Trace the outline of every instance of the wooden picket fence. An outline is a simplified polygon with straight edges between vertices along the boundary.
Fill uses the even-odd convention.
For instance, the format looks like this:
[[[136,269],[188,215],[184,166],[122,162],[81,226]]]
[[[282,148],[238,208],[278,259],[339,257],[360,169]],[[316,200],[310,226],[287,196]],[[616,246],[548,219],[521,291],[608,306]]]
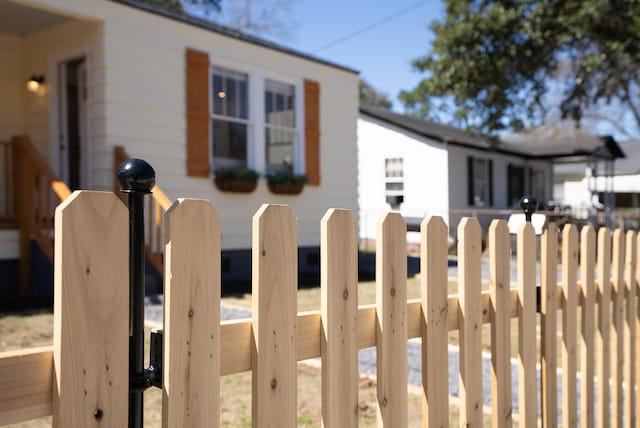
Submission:
[[[358,348],[377,347],[377,409],[378,427],[407,427],[407,340],[422,338],[423,426],[440,427],[449,425],[448,331],[458,330],[460,351],[460,426],[480,427],[490,419],[483,414],[481,326],[491,324],[491,426],[512,426],[511,320],[517,317],[519,426],[577,426],[578,416],[584,426],[637,426],[638,392],[638,306],[637,233],[630,231],[584,228],[580,232],[569,224],[562,229],[560,249],[558,229],[551,223],[540,240],[541,317],[536,316],[537,241],[531,226],[525,223],[517,235],[517,287],[510,287],[510,241],[505,221],[494,221],[488,233],[490,275],[488,292],[481,289],[481,230],[476,219],[463,219],[458,228],[458,295],[448,295],[447,227],[440,217],[426,217],[421,226],[421,299],[406,301],[406,226],[398,213],[387,213],[378,223],[376,305],[357,306],[357,226],[350,211],[330,209],[321,221],[321,310],[298,314],[296,301],[297,253],[296,219],[288,206],[263,205],[253,218],[253,318],[220,322],[220,219],[209,202],[202,200],[178,200],[165,215],[165,267],[163,427],[217,427],[219,419],[220,376],[251,370],[252,374],[253,427],[294,427],[296,423],[296,361],[317,357],[322,359],[322,422],[325,427],[356,427],[358,423]],[[54,346],[0,354],[0,425],[53,414],[53,427],[123,427],[127,425],[128,387],[128,218],[126,208],[113,193],[76,192],[56,211]],[[556,349],[557,321],[562,319],[561,350]],[[558,407],[557,376],[562,378],[561,419]],[[535,379],[538,361],[542,374],[540,383]],[[540,416],[537,411],[539,389],[542,399]],[[577,390],[577,372],[581,372],[580,395]],[[559,257],[563,279],[558,283]],[[540,327],[541,341],[536,340],[536,327]]]

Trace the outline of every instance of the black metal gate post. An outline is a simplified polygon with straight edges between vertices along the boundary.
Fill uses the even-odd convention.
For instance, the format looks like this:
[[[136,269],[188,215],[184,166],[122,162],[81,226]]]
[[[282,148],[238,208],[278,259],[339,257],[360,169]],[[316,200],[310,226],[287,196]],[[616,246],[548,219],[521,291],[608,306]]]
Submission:
[[[129,401],[129,428],[143,428],[143,391],[151,385],[148,374],[144,367],[144,311],[145,277],[144,216],[144,194],[150,194],[155,182],[155,173],[153,169],[146,161],[139,159],[129,159],[121,164],[118,171],[118,176],[123,193],[128,193],[129,211],[129,275],[130,297],[130,326],[129,357],[130,364]]]
[[[536,211],[539,205],[535,197],[528,195],[524,195],[520,200],[520,206],[525,216],[525,221],[531,223],[532,219],[532,216]],[[541,314],[541,287],[536,284],[536,312]]]

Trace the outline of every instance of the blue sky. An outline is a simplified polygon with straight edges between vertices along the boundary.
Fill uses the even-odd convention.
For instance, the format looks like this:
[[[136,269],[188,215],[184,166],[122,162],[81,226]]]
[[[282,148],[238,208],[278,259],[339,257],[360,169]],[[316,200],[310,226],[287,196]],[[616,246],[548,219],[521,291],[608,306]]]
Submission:
[[[444,7],[440,0],[397,0],[391,1],[369,0],[293,0],[292,18],[297,21],[290,36],[280,42],[288,46],[343,65],[359,70],[362,77],[380,91],[386,93],[394,102],[394,110],[401,111],[401,106],[395,98],[400,90],[413,88],[420,79],[420,75],[411,69],[411,60],[428,53],[433,36],[428,28],[429,22],[444,15]],[[379,24],[349,39],[324,49],[317,49],[374,23]],[[378,23],[386,18],[385,23]]]

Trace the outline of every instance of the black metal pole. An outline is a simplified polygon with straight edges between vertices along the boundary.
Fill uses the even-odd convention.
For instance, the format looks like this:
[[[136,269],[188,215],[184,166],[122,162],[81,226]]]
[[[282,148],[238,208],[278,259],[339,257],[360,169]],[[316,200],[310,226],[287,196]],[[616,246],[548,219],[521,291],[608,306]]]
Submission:
[[[129,428],[143,428],[143,393],[147,386],[145,382],[144,355],[144,310],[145,274],[144,265],[145,261],[144,246],[144,195],[150,193],[155,183],[155,173],[153,169],[146,161],[138,159],[129,159],[121,164],[118,173],[122,193],[128,193],[129,211],[129,252],[130,320],[130,332],[129,355],[130,366],[129,403]]]
[[[525,221],[531,223],[532,219],[532,215],[534,214],[538,207],[538,203],[535,197],[528,195],[524,195],[520,200],[520,206],[525,216]],[[536,311],[541,314],[541,287],[536,285]]]

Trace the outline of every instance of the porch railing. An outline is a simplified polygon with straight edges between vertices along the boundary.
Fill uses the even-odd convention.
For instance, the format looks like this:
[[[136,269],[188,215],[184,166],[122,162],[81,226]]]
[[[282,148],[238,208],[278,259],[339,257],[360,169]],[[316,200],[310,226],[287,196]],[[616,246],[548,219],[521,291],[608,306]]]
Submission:
[[[20,285],[19,292],[22,297],[30,295],[31,271],[31,240],[33,239],[50,261],[53,261],[53,236],[54,224],[53,219],[55,207],[72,194],[64,182],[60,180],[52,170],[45,159],[40,155],[32,144],[30,137],[23,135],[12,137],[11,141],[2,143],[3,168],[2,178],[6,196],[2,201],[2,210],[0,214],[0,219],[10,227],[18,227],[20,231]]]

